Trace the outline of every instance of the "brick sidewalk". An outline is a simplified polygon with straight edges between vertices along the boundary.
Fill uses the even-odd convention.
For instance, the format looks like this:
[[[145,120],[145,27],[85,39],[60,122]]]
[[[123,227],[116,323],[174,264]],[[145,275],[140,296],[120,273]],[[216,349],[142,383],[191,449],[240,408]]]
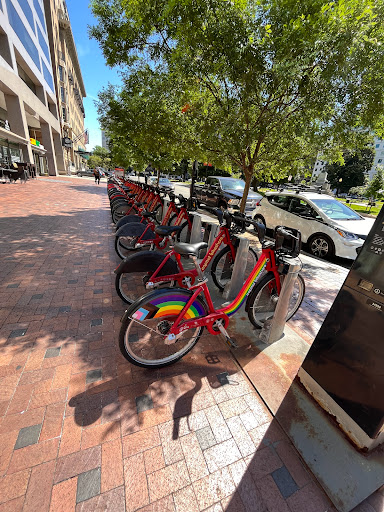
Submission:
[[[25,183],[0,185],[0,242],[1,266],[0,305],[0,511],[66,511],[217,512],[323,512],[336,510],[301,462],[295,450],[232,359],[225,345],[218,337],[204,336],[190,354],[177,364],[160,371],[147,371],[130,365],[120,354],[117,343],[123,305],[115,292],[113,270],[119,261],[115,255],[105,183],[98,185],[87,179],[43,178]],[[360,509],[366,512],[381,511],[382,495],[377,494]]]

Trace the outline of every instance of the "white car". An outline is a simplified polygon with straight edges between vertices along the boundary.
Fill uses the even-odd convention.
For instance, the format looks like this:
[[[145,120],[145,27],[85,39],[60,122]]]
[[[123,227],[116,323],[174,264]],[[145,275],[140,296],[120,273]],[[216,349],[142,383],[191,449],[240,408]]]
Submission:
[[[280,225],[297,229],[301,232],[303,243],[307,243],[310,253],[321,258],[328,258],[334,255],[344,258],[355,259],[357,255],[356,249],[362,246],[375,220],[363,217],[344,204],[329,195],[321,194],[315,192],[287,191],[269,193],[259,202],[251,216],[256,220],[261,220],[270,230]]]

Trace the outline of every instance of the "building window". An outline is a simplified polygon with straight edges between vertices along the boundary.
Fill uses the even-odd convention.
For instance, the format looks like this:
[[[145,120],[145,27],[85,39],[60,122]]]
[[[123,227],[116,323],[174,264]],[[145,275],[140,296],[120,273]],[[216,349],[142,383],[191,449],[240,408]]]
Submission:
[[[43,61],[42,60],[43,74],[45,79],[52,92],[54,91],[53,80],[52,75]]]
[[[65,91],[64,86],[63,88],[61,85],[60,90],[61,101],[65,103],[66,102],[65,95]]]
[[[381,163],[382,161],[382,159],[378,159],[378,163]]]
[[[9,20],[10,24],[31,58],[40,71],[40,62],[39,53],[36,47],[28,33],[22,21],[13,5],[10,0],[7,0],[7,8]]]
[[[41,24],[41,25],[45,31],[46,31],[44,14],[41,8],[38,0],[34,0],[33,3],[37,14],[40,20]]]
[[[59,80],[63,82],[64,80],[64,71],[62,66],[60,65],[58,66],[59,72]]]
[[[62,107],[62,118],[64,122],[67,122],[66,108],[64,107]]]
[[[376,148],[379,148],[380,146],[380,144],[376,144]]]
[[[35,32],[34,21],[32,10],[29,4],[28,0],[18,0],[18,2],[21,8],[31,27],[33,31],[34,32]]]
[[[48,62],[50,62],[50,56],[48,46],[46,41],[38,26],[37,27],[38,38],[39,40],[40,46],[44,53],[46,57]]]
[[[19,76],[26,84],[32,91],[36,96],[36,86],[35,84],[25,71],[21,68],[19,64],[17,64],[18,72]]]

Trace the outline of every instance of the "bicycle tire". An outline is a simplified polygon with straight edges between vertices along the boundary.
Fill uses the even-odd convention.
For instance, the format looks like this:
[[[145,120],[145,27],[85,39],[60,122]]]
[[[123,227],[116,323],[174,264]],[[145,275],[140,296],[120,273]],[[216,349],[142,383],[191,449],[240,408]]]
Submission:
[[[189,352],[196,344],[200,337],[204,327],[194,328],[192,336],[189,328],[182,332],[175,343],[169,344],[164,343],[166,333],[192,295],[191,290],[170,288],[150,292],[134,303],[127,310],[123,318],[119,336],[119,346],[122,354],[128,361],[137,366],[152,369],[161,368],[177,362]],[[207,314],[207,307],[203,300],[198,296],[189,310],[186,319],[202,317]]]
[[[219,290],[223,291],[227,282],[231,279],[233,268],[232,254],[228,245],[227,245],[216,254],[212,262],[211,271],[211,275],[214,283]],[[249,247],[249,254],[246,267],[245,275],[246,279],[254,267],[258,259],[256,251],[251,247]],[[236,247],[234,251],[237,251]]]
[[[112,213],[112,219],[115,224],[121,219],[126,216],[127,212],[131,209],[131,206],[127,204],[122,204],[120,205],[119,205],[115,208],[113,208]],[[136,222],[137,222],[141,221],[140,220],[139,218]]]
[[[252,324],[257,328],[262,328],[265,321],[273,316],[275,311],[278,300],[275,278],[273,273],[269,271],[254,287],[247,301],[247,305],[248,317]],[[305,293],[305,283],[302,276],[298,274],[290,300],[286,321],[293,317],[299,308],[303,300]],[[284,276],[280,275],[281,285],[283,284]]]
[[[143,271],[123,272],[120,274],[116,275],[115,283],[115,287],[118,295],[126,304],[131,305],[147,292],[144,281],[146,279],[150,280],[150,276],[156,271],[160,264],[159,257],[159,253],[154,252],[153,257],[148,263],[148,267],[145,272]],[[159,272],[157,276],[165,276],[179,273],[177,264],[170,258],[165,264]],[[171,286],[170,283],[170,281],[156,287],[157,289]],[[161,254],[163,261],[166,255]]]
[[[159,204],[154,210],[155,220],[158,225],[160,225],[162,221],[163,215],[163,204]]]

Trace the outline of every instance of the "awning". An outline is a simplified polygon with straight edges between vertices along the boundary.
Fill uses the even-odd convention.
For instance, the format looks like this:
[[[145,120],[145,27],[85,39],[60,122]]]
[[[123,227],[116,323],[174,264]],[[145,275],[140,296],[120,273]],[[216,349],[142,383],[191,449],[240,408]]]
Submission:
[[[78,149],[73,152],[80,154],[78,155],[83,158],[88,160],[91,154],[91,152],[85,150]]]
[[[0,137],[6,139],[10,140],[9,141],[18,143],[27,144],[29,143],[29,139],[26,139],[20,136],[13,132],[0,127]]]

